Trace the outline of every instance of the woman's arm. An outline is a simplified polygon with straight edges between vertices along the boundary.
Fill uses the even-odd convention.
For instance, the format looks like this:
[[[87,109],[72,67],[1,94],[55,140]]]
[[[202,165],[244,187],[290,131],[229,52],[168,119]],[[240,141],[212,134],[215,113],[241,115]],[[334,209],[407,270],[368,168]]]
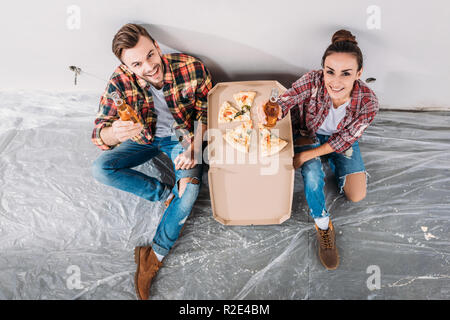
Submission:
[[[281,95],[279,97],[277,101],[281,108],[281,118],[285,117],[293,106],[301,106],[305,100],[311,96],[312,89],[314,85],[315,79],[316,71],[310,71],[302,76],[302,77],[292,84],[292,87],[290,88]]]
[[[330,145],[327,142],[322,145],[316,148],[301,152],[296,154],[293,161],[294,167],[296,169],[300,167],[306,162],[314,158],[331,153],[334,151]]]
[[[316,71],[310,71],[293,83],[291,87],[278,97],[277,102],[280,107],[278,119],[282,119],[289,113],[290,109],[296,106],[302,105],[305,100],[311,96],[311,90],[314,85]],[[265,102],[257,106],[257,113],[260,120],[264,125],[266,122],[266,117],[263,109]]]
[[[370,102],[365,104],[361,109],[358,114],[353,120],[350,124],[343,128],[329,137],[328,142],[335,152],[342,153],[349,148],[361,137],[363,133],[369,126],[373,121],[379,109],[378,102],[375,95]]]

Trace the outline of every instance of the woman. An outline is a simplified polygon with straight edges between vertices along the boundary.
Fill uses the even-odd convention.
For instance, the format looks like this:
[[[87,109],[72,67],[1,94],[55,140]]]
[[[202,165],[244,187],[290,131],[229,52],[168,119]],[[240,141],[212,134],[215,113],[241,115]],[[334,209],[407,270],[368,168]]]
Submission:
[[[366,84],[359,79],[363,70],[363,57],[355,38],[349,31],[339,30],[332,37],[332,42],[326,50],[322,58],[322,69],[308,72],[293,84],[291,88],[278,98],[278,103],[281,107],[279,118],[285,117],[292,108],[295,156],[293,161],[295,169],[301,168],[304,184],[305,195],[310,211],[310,215],[314,218],[319,246],[319,257],[323,265],[331,271],[339,266],[339,256],[335,241],[335,231],[326,208],[324,190],[324,171],[322,166],[321,157],[328,159],[330,166],[338,181],[338,186],[350,201],[356,202],[362,200],[366,194],[366,172],[357,141],[373,120],[379,108],[376,95]],[[257,113],[264,118],[261,106]]]

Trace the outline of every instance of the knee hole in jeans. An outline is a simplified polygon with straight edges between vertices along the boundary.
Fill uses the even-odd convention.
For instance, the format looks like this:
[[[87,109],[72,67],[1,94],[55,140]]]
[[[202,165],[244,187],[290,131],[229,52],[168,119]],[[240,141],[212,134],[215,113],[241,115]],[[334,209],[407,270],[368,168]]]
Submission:
[[[195,178],[185,177],[187,178],[182,178],[178,181],[178,185],[179,197],[181,198],[184,193],[185,189],[186,191],[187,184],[198,184],[200,183],[199,179]],[[180,182],[183,182],[183,184],[180,184]],[[179,188],[182,187],[182,189]]]

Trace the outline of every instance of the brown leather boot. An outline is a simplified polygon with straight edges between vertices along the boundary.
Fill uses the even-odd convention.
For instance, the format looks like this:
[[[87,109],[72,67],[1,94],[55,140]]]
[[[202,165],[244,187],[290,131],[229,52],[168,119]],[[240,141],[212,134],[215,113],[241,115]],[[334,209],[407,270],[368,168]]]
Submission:
[[[315,223],[315,227],[317,232],[317,238],[319,246],[319,257],[322,264],[329,270],[334,270],[338,267],[339,263],[339,257],[338,250],[336,245],[335,236],[335,230],[332,224],[331,220],[329,220],[329,225],[327,230],[321,230]]]
[[[149,292],[152,280],[162,265],[158,260],[151,246],[145,246],[141,247],[135,247],[135,261],[137,265],[137,269],[135,275],[135,288],[138,299],[143,300],[148,300],[149,296]]]

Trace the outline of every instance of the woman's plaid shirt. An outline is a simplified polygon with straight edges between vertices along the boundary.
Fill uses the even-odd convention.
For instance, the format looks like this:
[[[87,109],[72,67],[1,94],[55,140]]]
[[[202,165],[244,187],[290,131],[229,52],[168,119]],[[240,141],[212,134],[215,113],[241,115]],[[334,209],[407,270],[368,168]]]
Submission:
[[[188,143],[192,142],[194,134],[194,122],[198,121],[207,125],[207,95],[212,86],[210,74],[202,62],[194,57],[178,53],[163,55],[162,60],[165,68],[163,92],[167,103],[176,123],[175,129],[178,137]],[[92,136],[93,143],[103,150],[107,150],[116,147],[105,145],[100,136],[100,130],[111,125],[114,121],[119,119],[114,100],[109,97],[110,93],[117,92],[124,101],[135,109],[144,127],[140,134],[131,140],[141,144],[150,144],[153,140],[157,118],[154,107],[153,98],[149,90],[150,84],[137,76],[122,63],[113,73],[100,100],[98,112]]]
[[[323,75],[323,70],[314,70],[307,73],[293,83],[292,87],[279,97],[278,102],[282,108],[283,118],[290,110],[293,126],[294,135],[300,134],[304,136],[314,137],[317,131],[324,121],[329,111],[333,104],[324,84]],[[335,152],[342,153],[349,148],[360,138],[364,131],[374,119],[379,109],[378,100],[374,92],[361,80],[356,80],[351,95],[351,101],[346,110],[346,114],[338,126],[338,131],[329,137],[328,142]]]

